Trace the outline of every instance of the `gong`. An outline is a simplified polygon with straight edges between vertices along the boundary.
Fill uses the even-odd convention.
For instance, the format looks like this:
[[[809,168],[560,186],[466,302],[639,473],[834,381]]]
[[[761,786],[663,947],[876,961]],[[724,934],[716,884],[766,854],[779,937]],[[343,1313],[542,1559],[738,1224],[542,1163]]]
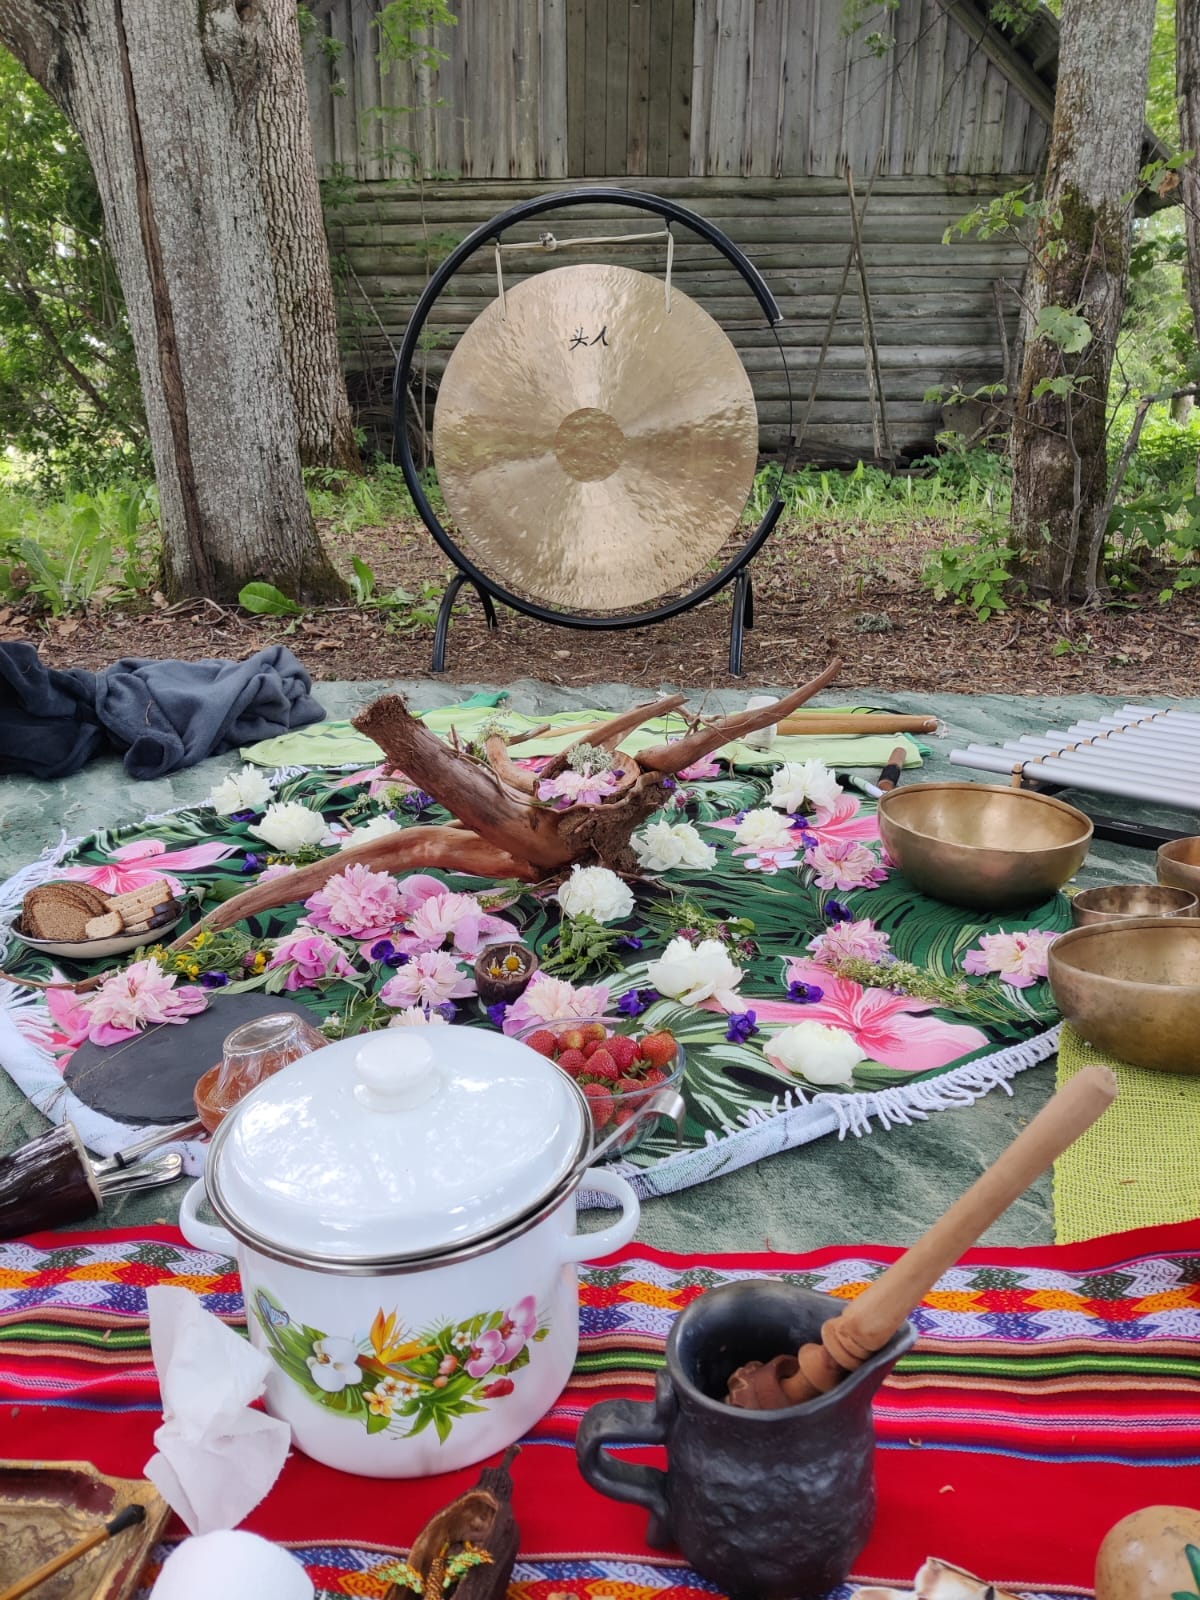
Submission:
[[[757,410],[751,384],[736,350],[717,322],[690,297],[649,274],[616,265],[585,264],[557,268],[524,280],[491,303],[460,337],[441,382],[434,418],[434,455],[444,498],[480,565],[511,585],[556,608],[618,610],[646,603],[687,583],[717,556],[742,513],[754,480],[758,450]]]
[[[785,509],[780,489],[794,445],[790,378],[778,329],[783,317],[769,287],[741,249],[716,225],[666,197],[600,185],[558,191],[518,203],[484,223],[451,251],[430,276],[409,321],[395,363],[392,410],[395,450],[413,503],[436,543],[457,568],[438,606],[431,669],[444,671],[449,628],[460,589],[469,583],[480,597],[489,628],[498,626],[495,600],[541,622],[583,630],[639,629],[678,615],[731,586],[729,672],[741,674],[744,631],[754,624],[750,563]],[[677,227],[687,230],[731,267],[763,315],[780,364],[788,421],[773,493],[753,528],[741,522],[757,465],[757,413],[750,381],[730,340],[713,318],[670,281]],[[495,253],[498,295],[459,337],[438,387],[431,429],[426,426],[424,369],[430,318],[455,277],[483,249]],[[550,269],[505,289],[501,280],[501,252],[535,253],[665,240],[664,278],[602,263]],[[507,228],[528,225],[548,211],[620,206],[664,220],[658,233],[560,239],[544,230],[533,240],[505,241]],[[453,530],[444,526],[412,447],[431,432],[441,493],[454,518]]]

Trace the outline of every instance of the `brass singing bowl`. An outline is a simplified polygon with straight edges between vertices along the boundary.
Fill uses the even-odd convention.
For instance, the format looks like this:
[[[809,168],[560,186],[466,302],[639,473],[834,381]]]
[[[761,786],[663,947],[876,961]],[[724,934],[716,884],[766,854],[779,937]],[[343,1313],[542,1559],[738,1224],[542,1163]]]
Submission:
[[[934,898],[967,908],[1006,911],[1048,899],[1072,877],[1085,860],[1094,828],[1088,816],[1053,797],[1009,787],[958,781],[907,785],[885,793],[878,802],[879,831],[889,856],[918,889]]]
[[[1169,842],[1158,849],[1156,863],[1158,884],[1186,890],[1200,897],[1200,836],[1193,836]]]
[[[1127,884],[1092,888],[1074,896],[1071,905],[1074,926],[1087,926],[1130,918],[1192,917],[1200,910],[1200,900],[1188,890],[1163,885]]]
[[[1200,1073],[1200,919],[1178,918],[1137,918],[1078,928],[1060,936],[1048,949],[1048,976],[1055,1001],[1064,1018],[1089,1044],[1128,1063],[1147,1068],[1185,1073]]]

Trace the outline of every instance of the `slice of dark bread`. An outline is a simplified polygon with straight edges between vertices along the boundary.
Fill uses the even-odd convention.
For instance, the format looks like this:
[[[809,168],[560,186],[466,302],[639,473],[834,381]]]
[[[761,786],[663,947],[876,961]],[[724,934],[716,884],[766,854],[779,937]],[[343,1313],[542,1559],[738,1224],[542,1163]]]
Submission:
[[[94,913],[74,895],[62,892],[63,886],[51,884],[29,891],[23,899],[21,920],[23,931],[31,937],[62,942],[83,942],[86,938],[86,923]]]

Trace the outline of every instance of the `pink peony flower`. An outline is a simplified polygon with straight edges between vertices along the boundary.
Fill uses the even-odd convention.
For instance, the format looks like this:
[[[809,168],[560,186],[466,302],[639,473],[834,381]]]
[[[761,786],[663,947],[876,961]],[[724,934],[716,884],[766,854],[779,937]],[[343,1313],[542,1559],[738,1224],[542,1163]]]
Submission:
[[[312,926],[330,934],[364,940],[381,938],[393,929],[402,916],[402,902],[398,885],[388,874],[375,872],[362,863],[355,863],[327,880],[323,886],[304,903]]]
[[[397,972],[379,992],[379,998],[384,1004],[400,1009],[406,1009],[415,1005],[432,1008],[477,993],[473,978],[461,968],[453,954],[437,951],[425,951],[417,955]]]
[[[872,888],[886,880],[888,873],[879,863],[875,855],[863,844],[848,840],[841,841],[821,842],[805,852],[805,863],[815,871],[815,884],[822,889],[843,891],[859,888]]]
[[[980,937],[979,948],[968,951],[963,960],[964,970],[974,975],[998,974],[1000,980],[1015,988],[1028,988],[1048,974],[1048,948],[1059,935],[1054,931],[1034,930],[1030,932],[985,934]]]
[[[578,773],[568,769],[552,779],[538,781],[537,799],[564,807],[576,804],[600,804],[604,797],[614,789],[618,781],[612,771],[604,771],[591,774]]]
[[[577,987],[564,980],[555,979],[539,971],[518,1000],[507,1007],[502,1031],[510,1037],[541,1021],[555,1021],[574,1017],[595,1018],[605,1015],[609,1002],[609,989],[607,985]]]
[[[292,968],[287,975],[284,987],[288,991],[317,986],[319,982],[355,977],[355,969],[340,948],[330,939],[301,921],[292,934],[278,943],[267,964],[268,969]]]
[[[442,888],[440,892],[425,899],[410,916],[404,933],[395,941],[397,948],[410,953],[450,948],[462,957],[473,960],[491,939],[512,939],[517,931],[501,918],[485,913],[474,895],[449,891]]]
[[[203,988],[188,986],[177,987],[177,975],[164,973],[154,960],[142,960],[108,977],[96,990],[82,997],[65,990],[47,990],[47,1005],[72,1048],[87,1039],[99,1045],[109,1045],[135,1036],[142,1027],[179,1022],[206,1009],[207,997]]]
[[[288,874],[296,870],[291,864],[279,862],[267,866],[262,872],[257,875],[256,882],[260,884]]]
[[[889,934],[875,928],[870,918],[852,922],[835,924],[810,942],[807,947],[814,959],[828,966],[835,966],[841,961],[856,959],[878,962],[889,953]]]
[[[933,1002],[880,988],[865,987],[806,959],[796,958],[788,962],[786,980],[821,988],[822,999],[806,1003],[752,999],[758,1025],[815,1021],[850,1032],[866,1057],[903,1072],[925,1072],[944,1066],[987,1045],[987,1036],[974,1026],[948,1022],[925,1014],[933,1009]]]

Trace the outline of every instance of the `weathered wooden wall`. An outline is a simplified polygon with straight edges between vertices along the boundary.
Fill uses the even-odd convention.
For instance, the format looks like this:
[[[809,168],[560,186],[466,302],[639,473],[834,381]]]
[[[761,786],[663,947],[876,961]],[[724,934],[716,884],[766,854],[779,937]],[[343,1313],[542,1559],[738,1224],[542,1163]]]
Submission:
[[[932,444],[940,409],[923,398],[931,386],[996,382],[1004,366],[996,286],[1021,282],[1024,253],[1001,240],[941,242],[944,230],[978,202],[1036,175],[1043,157],[1050,91],[974,23],[974,0],[905,0],[877,21],[895,33],[895,46],[879,55],[868,47],[871,21],[849,38],[843,33],[844,0],[457,0],[458,25],[440,36],[448,57],[437,71],[379,68],[373,0],[333,0],[320,24],[344,47],[336,61],[310,50],[310,94],[319,162],[349,181],[351,196],[330,215],[332,243],[343,281],[350,368],[386,370],[431,265],[474,227],[522,198],[586,180],[602,180],[672,195],[720,224],[760,267],[782,305],[787,376],[773,337],[738,277],[706,245],[682,242],[676,252],[676,280],[728,329],[752,373],[768,446],[786,423],[788,377],[799,409],[806,397],[850,241],[845,169],[857,173],[860,197],[878,172],[863,232],[886,396],[897,443],[911,452]],[[809,422],[809,448],[817,455],[870,450],[871,431],[858,295],[852,285],[843,302]],[[435,378],[455,338],[496,291],[492,256],[484,252],[453,282],[438,307],[428,360]],[[581,208],[541,222],[561,237],[657,225],[634,214]],[[590,255],[661,272],[660,246]],[[508,257],[510,278],[578,258]],[[1016,297],[1002,290],[1011,325]]]
[[[1031,72],[1012,80],[994,60],[994,41],[976,39],[953,14],[958,0],[902,0],[897,12],[879,12],[878,27],[894,32],[895,45],[878,55],[869,47],[870,21],[849,37],[843,32],[844,0],[459,0],[457,28],[443,30],[437,42],[448,57],[437,71],[401,66],[381,72],[372,0],[336,0],[320,24],[342,50],[336,60],[310,49],[310,90],[319,163],[362,181],[430,176],[529,180],[580,177],[829,176],[846,168],[889,175],[993,175],[1038,171],[1046,139],[1045,101]]]
[[[879,179],[862,228],[889,416],[899,445],[909,452],[930,446],[938,426],[939,407],[923,398],[932,385],[996,382],[1004,364],[995,285],[1021,282],[1025,255],[1004,240],[941,242],[946,226],[1002,186],[994,180]],[[640,187],[669,195],[718,223],[762,270],[787,320],[780,332],[788,367],[786,376],[774,337],[741,279],[711,248],[678,230],[674,280],[721,322],[742,354],[756,388],[766,447],[773,447],[786,426],[788,377],[800,416],[851,242],[845,185],[838,180],[644,180]],[[426,239],[431,230],[460,238],[515,201],[555,188],[556,184],[460,183],[429,185],[421,196],[407,186],[367,185],[331,219],[334,255],[352,266],[348,302],[356,328],[349,365],[388,368],[426,276]],[[809,424],[809,454],[832,457],[871,449],[871,431],[858,295],[852,283],[843,300]],[[493,255],[485,249],[451,282],[431,319],[430,372],[439,373],[456,337],[496,293]],[[532,240],[548,225],[558,238],[657,228],[656,219],[624,210],[588,206],[557,213],[505,236]],[[613,260],[661,275],[665,263],[662,243],[627,248],[589,247],[586,253],[506,254],[505,282],[580,259]],[[1015,322],[1016,298],[1005,295],[1010,327]]]

